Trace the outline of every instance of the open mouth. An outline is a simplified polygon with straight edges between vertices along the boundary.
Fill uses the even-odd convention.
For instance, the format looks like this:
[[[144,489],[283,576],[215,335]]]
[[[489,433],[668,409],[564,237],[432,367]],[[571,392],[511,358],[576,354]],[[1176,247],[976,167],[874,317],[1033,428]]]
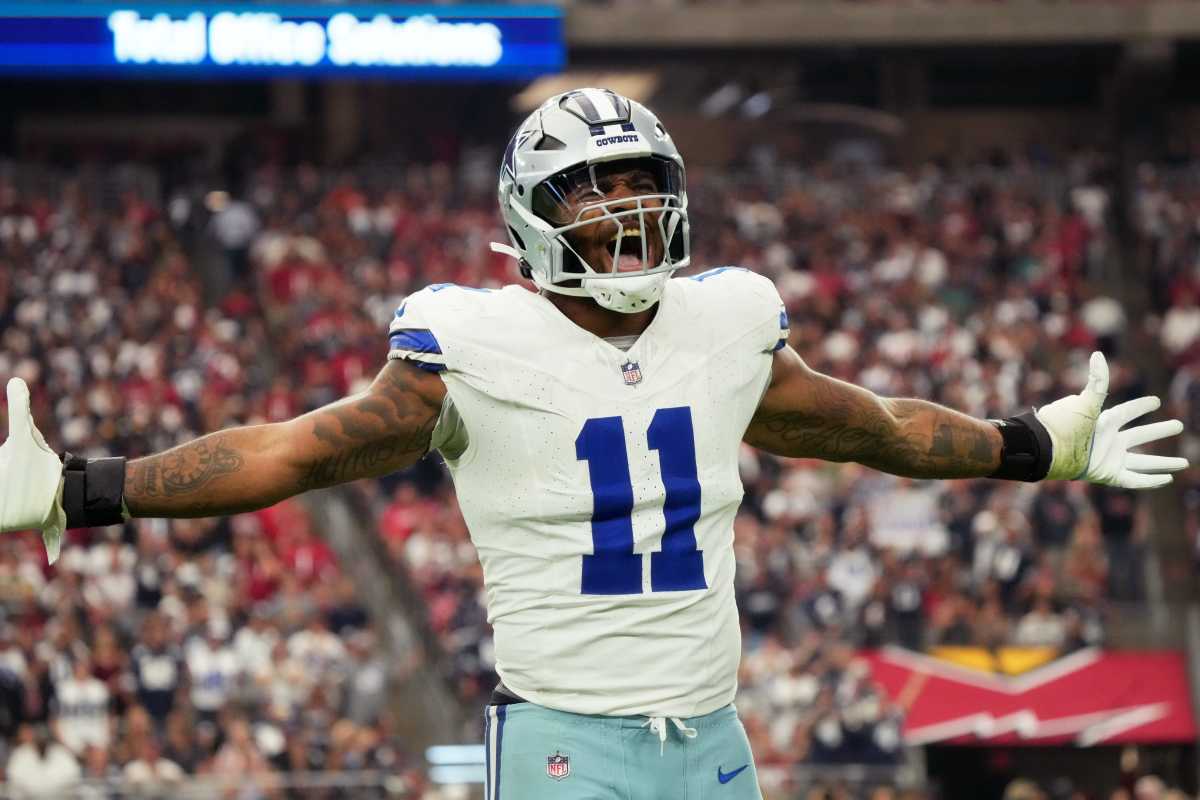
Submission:
[[[622,232],[613,234],[606,246],[615,266],[616,272],[624,272],[640,270],[645,266],[643,262],[643,239],[640,228],[626,228]]]

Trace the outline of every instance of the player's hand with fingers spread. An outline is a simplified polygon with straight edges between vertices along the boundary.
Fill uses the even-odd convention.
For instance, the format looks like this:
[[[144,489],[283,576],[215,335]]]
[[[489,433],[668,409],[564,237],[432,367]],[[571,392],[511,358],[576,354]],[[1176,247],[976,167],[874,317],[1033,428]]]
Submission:
[[[1047,429],[1052,445],[1051,465],[1046,479],[1082,479],[1094,483],[1132,489],[1156,488],[1169,484],[1173,478],[1171,473],[1188,468],[1187,459],[1131,452],[1133,448],[1179,434],[1184,428],[1179,420],[1162,421],[1123,429],[1126,425],[1160,407],[1161,401],[1155,396],[1142,397],[1102,411],[1108,389],[1109,371],[1104,356],[1095,351],[1090,358],[1088,382],[1082,392],[1058,400],[1035,411],[1035,418]]]
[[[34,529],[41,530],[50,563],[57,559],[67,520],[62,504],[63,467],[60,458],[48,446],[32,420],[29,390],[22,378],[12,378],[7,385],[8,415],[8,435],[0,449],[0,533]]]

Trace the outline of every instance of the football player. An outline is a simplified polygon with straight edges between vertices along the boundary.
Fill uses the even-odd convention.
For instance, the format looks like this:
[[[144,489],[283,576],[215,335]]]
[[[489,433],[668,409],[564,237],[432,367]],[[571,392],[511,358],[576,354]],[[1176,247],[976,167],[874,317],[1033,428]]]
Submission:
[[[130,517],[195,517],[255,510],[304,491],[401,470],[437,448],[448,466],[483,569],[501,683],[486,711],[487,798],[637,800],[760,797],[752,754],[733,705],[741,643],[734,594],[733,520],[743,493],[737,472],[742,441],[780,456],[849,461],[908,477],[1079,480],[1137,489],[1164,486],[1188,462],[1132,449],[1182,431],[1177,420],[1124,427],[1160,405],[1149,396],[1102,411],[1109,378],[1104,356],[1094,353],[1082,392],[1004,420],[979,420],[924,400],[887,398],[812,371],[787,343],[789,323],[770,280],[733,266],[673,279],[690,261],[685,164],[662,123],[643,106],[608,90],[581,89],[553,97],[525,120],[507,148],[500,171],[499,202],[511,242],[494,247],[513,256],[537,292],[515,285],[492,291],[442,284],[415,293],[394,313],[388,363],[366,391],[284,423],[228,429],[141,459],[59,457],[48,448],[30,418],[27,388],[16,378],[8,386],[10,436],[0,450],[0,531],[42,528],[52,560],[64,527],[111,525]]]

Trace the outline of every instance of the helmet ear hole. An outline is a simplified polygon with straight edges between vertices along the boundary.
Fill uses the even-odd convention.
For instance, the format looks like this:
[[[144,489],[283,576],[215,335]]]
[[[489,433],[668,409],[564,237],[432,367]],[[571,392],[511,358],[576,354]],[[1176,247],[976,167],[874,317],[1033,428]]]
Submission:
[[[522,277],[530,281],[533,277],[533,273],[528,261],[522,258],[519,262],[519,271]]]

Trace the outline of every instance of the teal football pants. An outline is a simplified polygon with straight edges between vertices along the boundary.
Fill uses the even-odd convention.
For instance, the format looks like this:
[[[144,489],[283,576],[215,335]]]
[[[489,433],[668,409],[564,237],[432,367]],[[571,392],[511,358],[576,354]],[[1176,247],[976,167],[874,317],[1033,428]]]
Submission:
[[[485,710],[485,740],[487,759],[486,800],[762,800],[748,739],[732,704],[706,715],[675,721],[663,718],[590,716],[557,711],[527,702],[488,706]]]

